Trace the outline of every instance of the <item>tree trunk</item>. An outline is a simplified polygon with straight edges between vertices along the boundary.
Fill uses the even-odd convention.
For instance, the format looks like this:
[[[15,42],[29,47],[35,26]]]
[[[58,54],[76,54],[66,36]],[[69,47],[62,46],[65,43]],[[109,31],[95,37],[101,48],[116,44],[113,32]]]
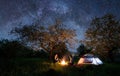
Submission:
[[[52,61],[53,60],[52,55],[52,50],[50,50],[50,60]]]
[[[110,60],[110,62],[114,62],[114,58],[113,51],[111,50],[108,51],[108,56]]]

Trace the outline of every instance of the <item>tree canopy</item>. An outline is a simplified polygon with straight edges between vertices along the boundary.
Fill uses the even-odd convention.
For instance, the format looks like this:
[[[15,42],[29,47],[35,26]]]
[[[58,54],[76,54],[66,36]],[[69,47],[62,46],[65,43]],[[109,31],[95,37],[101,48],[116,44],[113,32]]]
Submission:
[[[38,24],[34,23],[36,24],[29,25],[25,25],[21,28],[15,28],[13,31],[14,34],[18,35],[21,40],[28,43],[28,41],[30,45],[31,44],[39,49],[40,48],[42,48],[47,51],[48,51],[51,55],[54,50],[55,52],[55,50],[58,51],[62,50],[60,49],[62,48],[67,49],[66,44],[72,45],[72,42],[73,44],[76,40],[75,37],[76,35],[75,30],[71,29],[69,29],[58,20],[56,20],[55,24],[52,25],[48,25],[48,27],[42,26]],[[63,46],[62,47],[58,47],[59,46]],[[56,46],[57,48],[58,46],[57,50],[56,49]],[[64,45],[66,47],[63,47]]]
[[[120,38],[120,24],[119,20],[116,19],[115,16],[114,16],[111,14],[106,14],[105,16],[96,18],[93,19],[89,28],[87,29],[86,33],[85,37],[86,35],[86,39],[85,43],[89,46],[95,47],[94,48],[95,52],[96,52],[102,55],[105,55],[105,53],[109,53],[114,51],[116,48],[120,48],[120,42],[119,44]]]
[[[79,56],[83,56],[84,54],[89,53],[91,52],[92,48],[88,47],[83,44],[80,44],[78,48],[77,49],[78,54]]]

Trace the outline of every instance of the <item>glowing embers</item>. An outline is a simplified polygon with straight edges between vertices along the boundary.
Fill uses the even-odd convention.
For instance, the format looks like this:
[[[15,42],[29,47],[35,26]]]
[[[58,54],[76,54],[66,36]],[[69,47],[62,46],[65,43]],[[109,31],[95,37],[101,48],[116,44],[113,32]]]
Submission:
[[[61,60],[60,64],[64,66],[64,65],[68,65],[68,61],[67,63],[64,59],[62,60]]]

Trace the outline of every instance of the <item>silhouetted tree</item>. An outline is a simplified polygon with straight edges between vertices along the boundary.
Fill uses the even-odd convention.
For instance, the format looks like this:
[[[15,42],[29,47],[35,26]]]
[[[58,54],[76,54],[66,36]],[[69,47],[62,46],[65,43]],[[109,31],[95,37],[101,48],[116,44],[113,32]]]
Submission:
[[[29,48],[22,44],[18,41],[13,41],[5,40],[1,40],[0,43],[0,57],[3,58],[9,59],[19,57],[29,57],[33,54],[33,50],[29,49]]]
[[[49,52],[50,56],[52,57],[54,49],[58,48],[57,49],[56,51],[60,50],[62,50],[60,49],[64,47],[60,47],[62,42],[63,43],[67,44],[65,43],[72,44],[75,40],[74,36],[75,37],[76,36],[75,31],[71,29],[68,29],[58,20],[57,19],[55,24],[50,26],[50,25],[47,27],[41,26],[38,24],[33,24],[28,26],[28,25],[21,28],[15,28],[13,31],[13,33],[18,35],[21,40],[27,43],[30,42],[29,45],[31,42],[32,46],[38,46],[38,48],[42,48]],[[66,46],[65,44],[64,46]]]
[[[85,54],[85,47],[82,43],[77,49],[77,51],[79,54],[80,57],[82,55]]]
[[[90,51],[93,49],[89,48],[83,44],[79,44],[81,45],[77,48],[77,52],[79,53],[79,56],[81,56],[85,54],[90,52]]]
[[[112,61],[113,59],[113,50],[114,52],[116,48],[120,48],[120,41],[119,43],[120,39],[120,24],[118,20],[111,14],[108,14],[102,17],[96,18],[92,20],[91,25],[87,30],[86,33],[86,39],[85,43],[89,46],[95,47],[94,48],[95,52],[102,55],[103,56],[108,56]]]

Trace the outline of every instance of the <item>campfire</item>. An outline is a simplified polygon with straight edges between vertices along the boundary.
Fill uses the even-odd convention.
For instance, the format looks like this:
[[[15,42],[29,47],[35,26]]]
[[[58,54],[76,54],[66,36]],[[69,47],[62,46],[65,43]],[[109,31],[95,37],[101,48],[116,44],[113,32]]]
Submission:
[[[59,63],[64,66],[65,65],[69,65],[67,64],[69,63],[64,60],[63,60]]]
[[[72,58],[68,55],[65,55],[61,58],[59,58],[57,54],[56,54],[54,58],[58,63],[59,64],[63,66],[68,65],[69,65],[70,62]]]

